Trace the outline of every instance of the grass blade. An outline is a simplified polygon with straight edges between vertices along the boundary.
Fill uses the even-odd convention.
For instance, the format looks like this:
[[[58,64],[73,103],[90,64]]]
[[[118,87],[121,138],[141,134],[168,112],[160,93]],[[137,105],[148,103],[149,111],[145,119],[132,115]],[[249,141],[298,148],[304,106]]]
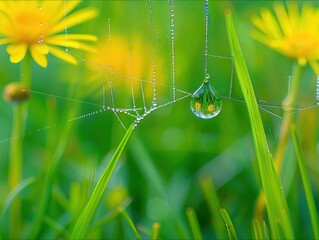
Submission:
[[[232,56],[235,64],[235,68],[239,82],[246,104],[249,116],[256,153],[262,188],[265,194],[267,205],[267,211],[272,234],[274,238],[280,238],[293,239],[294,236],[289,218],[287,203],[283,192],[281,188],[281,183],[275,168],[272,157],[270,153],[259,110],[255,95],[250,78],[248,70],[239,42],[235,29],[231,13],[230,10],[226,12],[226,19],[227,33]]]
[[[195,212],[193,208],[190,207],[186,209],[186,213],[188,218],[189,224],[190,224],[194,239],[199,240],[203,239],[201,234],[199,225]]]
[[[125,210],[124,209],[120,209],[121,214],[123,215],[126,220],[133,231],[135,235],[138,240],[142,240],[142,238],[138,232],[132,220]]]
[[[66,238],[67,240],[69,237],[69,231],[68,233],[64,226],[60,224],[57,222],[56,222],[52,219],[48,217],[44,217],[44,222],[52,229],[53,229],[57,232],[59,237],[63,237],[62,236]]]
[[[90,223],[92,219],[96,209],[105,190],[108,184],[109,180],[112,175],[119,158],[124,149],[131,134],[133,130],[133,124],[127,131],[118,147],[115,152],[113,156],[94,189],[92,194],[76,223],[72,233],[71,239],[82,239],[84,238]]]
[[[153,240],[157,240],[160,239],[159,234],[160,236],[159,231],[160,227],[160,223],[156,222],[155,222],[152,227],[151,238],[149,239]]]
[[[315,239],[319,239],[319,232],[318,217],[315,203],[308,175],[306,169],[304,156],[303,156],[300,143],[296,132],[295,125],[292,125],[290,131],[291,129],[291,133],[295,150],[298,164],[304,189],[307,203],[311,221],[312,227],[313,235]]]
[[[267,239],[265,240],[272,239],[270,237],[269,230],[265,221],[263,221],[263,239]]]
[[[222,208],[220,210],[220,214],[223,220],[227,230],[228,234],[230,240],[237,240],[237,235],[233,224],[226,209]]]
[[[200,179],[200,185],[205,197],[206,201],[208,205],[212,221],[213,228],[217,238],[219,239],[223,239],[227,236],[224,235],[224,225],[221,218],[220,217],[219,211],[220,207],[219,201],[216,192],[215,187],[211,178],[207,176],[205,176]]]
[[[5,216],[8,211],[14,200],[19,194],[23,190],[30,185],[35,182],[35,178],[33,177],[21,181],[12,191],[11,191],[7,197],[3,207],[0,219],[1,224],[2,226],[5,220]]]
[[[253,219],[252,224],[253,224],[252,229],[252,233],[253,239],[263,239],[263,229],[261,225],[261,221],[257,219]]]

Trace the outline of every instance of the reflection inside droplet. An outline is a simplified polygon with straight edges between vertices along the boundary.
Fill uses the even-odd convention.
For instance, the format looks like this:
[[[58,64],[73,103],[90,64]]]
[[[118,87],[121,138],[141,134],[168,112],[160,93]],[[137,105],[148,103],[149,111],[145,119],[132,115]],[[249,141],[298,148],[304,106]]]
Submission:
[[[209,76],[210,75],[206,74],[204,82],[194,93],[191,98],[190,102],[190,106],[193,113],[198,117],[204,119],[209,119],[214,117],[218,115],[222,108],[222,101],[217,92],[210,84],[209,81]]]

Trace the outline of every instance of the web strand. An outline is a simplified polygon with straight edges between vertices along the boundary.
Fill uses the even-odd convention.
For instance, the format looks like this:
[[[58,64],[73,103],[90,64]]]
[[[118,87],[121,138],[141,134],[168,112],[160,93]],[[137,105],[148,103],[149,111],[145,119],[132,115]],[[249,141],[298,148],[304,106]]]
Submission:
[[[172,87],[173,85],[172,91],[173,97],[173,101],[176,101],[176,97],[175,76],[175,21],[174,5],[174,1],[172,0],[168,0],[169,9],[170,13],[170,27],[171,45],[171,56],[172,74]]]
[[[67,53],[69,52],[69,48],[68,41],[69,41],[68,36],[68,30],[67,17],[66,4],[66,0],[64,0],[64,15],[65,29],[64,27],[65,35],[65,52]]]
[[[131,122],[134,122],[135,126],[149,114],[158,109],[163,108],[182,100],[186,99],[192,95],[189,91],[176,88],[175,55],[175,13],[173,0],[168,0],[170,27],[166,36],[159,47],[159,37],[155,27],[152,4],[151,0],[148,0],[149,11],[152,31],[155,40],[156,52],[156,56],[154,60],[150,51],[148,49],[149,57],[151,61],[152,75],[151,79],[146,79],[134,77],[132,71],[134,64],[131,56],[127,59],[129,67],[129,75],[122,72],[116,72],[112,64],[112,55],[113,51],[111,25],[111,19],[107,18],[107,26],[108,40],[110,47],[109,57],[111,64],[107,66],[97,63],[91,62],[84,58],[80,57],[69,48],[69,42],[66,0],[64,0],[64,20],[65,24],[64,28],[65,36],[65,52],[74,56],[79,60],[81,64],[93,66],[94,71],[97,78],[100,82],[99,92],[103,92],[100,100],[99,98],[99,103],[95,103],[43,92],[32,90],[28,90],[34,95],[38,95],[52,97],[65,101],[72,101],[91,106],[97,107],[98,110],[80,115],[71,119],[66,120],[67,123],[84,119],[93,116],[97,116],[102,113],[108,111],[113,113],[125,131],[127,129],[126,122],[122,120],[122,115],[128,116]],[[229,91],[229,95],[222,97],[227,100],[246,104],[244,100],[232,96],[234,72],[234,62],[232,57],[214,55],[209,53],[208,31],[209,17],[209,11],[208,0],[205,0],[205,61],[204,72],[208,73],[208,57],[213,57],[221,59],[227,59],[231,61],[231,71]],[[171,84],[158,82],[157,75],[158,68],[157,61],[157,55],[160,50],[170,35],[171,59]],[[124,78],[129,80],[131,98],[128,106],[124,105],[122,107],[118,101],[121,97],[113,82],[119,78]],[[275,105],[266,100],[258,100],[258,105],[261,110],[281,121],[282,117],[271,110],[288,110],[280,105]],[[304,107],[299,107],[289,108],[291,114],[319,107],[319,75],[316,80],[316,101]],[[7,142],[52,128],[57,126],[57,124],[53,124],[48,126],[40,128],[36,130],[27,132],[24,136],[18,136],[1,140],[0,143]],[[173,98],[163,103],[162,98],[158,98],[157,86],[163,87],[167,90],[172,92]],[[146,97],[147,89],[151,89],[152,93],[151,103]],[[141,96],[140,100],[136,97],[140,94]],[[288,92],[290,88],[290,83],[288,83]],[[187,5],[185,1],[183,8]]]
[[[209,15],[209,11],[208,0],[205,0],[205,50],[204,57],[205,55],[205,60],[204,75],[206,76],[208,73],[208,27]]]

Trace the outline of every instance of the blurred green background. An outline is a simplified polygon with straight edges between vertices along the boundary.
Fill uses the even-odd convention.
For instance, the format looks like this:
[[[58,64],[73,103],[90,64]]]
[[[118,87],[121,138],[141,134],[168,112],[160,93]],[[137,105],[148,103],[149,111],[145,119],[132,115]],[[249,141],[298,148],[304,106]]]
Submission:
[[[207,208],[198,180],[204,175],[212,179],[216,187],[221,206],[227,209],[232,218],[239,238],[251,237],[251,222],[255,202],[259,192],[258,178],[256,174],[255,157],[247,112],[244,103],[224,98],[222,111],[216,118],[209,120],[200,119],[193,115],[189,107],[189,97],[178,102],[152,112],[136,128],[99,207],[96,219],[106,214],[121,196],[129,195],[132,201],[127,209],[136,224],[149,229],[156,220],[161,223],[161,238],[166,239],[179,238],[177,223],[190,235],[185,214],[186,207],[194,206],[204,237],[215,238]],[[46,70],[33,63],[32,90],[45,94],[34,93],[29,103],[29,112],[24,143],[24,161],[23,178],[34,176],[42,178],[48,163],[48,155],[53,152],[65,125],[69,124],[67,116],[71,110],[79,107],[77,116],[99,110],[96,106],[67,100],[56,96],[68,97],[68,86],[74,81],[73,86],[81,92],[81,96],[73,96],[73,99],[94,103],[101,103],[101,87],[98,74],[104,71],[95,65],[91,66],[86,62],[73,66],[51,56]],[[76,196],[78,187],[89,194],[114,150],[126,132],[110,110],[75,121],[55,182],[53,198],[50,207],[50,214],[60,220],[64,214],[72,210],[62,206],[59,194],[71,201]],[[262,7],[272,7],[273,1],[209,1],[209,54],[221,56],[230,56],[223,13],[226,7],[233,10],[236,28],[246,57],[257,98],[268,101],[270,105],[279,106],[286,93],[292,65],[291,60],[274,52],[251,38],[251,17],[260,13]],[[175,1],[175,52],[176,88],[192,93],[200,86],[204,78],[205,17],[203,1]],[[85,1],[78,7],[90,6],[100,9],[99,17],[70,29],[69,33],[85,33],[97,35],[101,39],[108,34],[108,18],[111,19],[111,36],[119,36],[129,43],[136,35],[141,40],[138,44],[144,56],[148,56],[148,48],[156,48],[147,1]],[[161,62],[157,67],[157,83],[167,84],[158,93],[160,103],[172,98],[172,78],[170,21],[167,1],[152,1],[153,16],[160,49],[157,55]],[[319,166],[317,162],[318,154],[318,109],[298,111],[298,128],[306,156],[316,202],[319,203]],[[289,163],[283,173],[283,186],[288,196],[294,226],[301,236],[308,236],[310,224],[303,192],[300,186],[299,174]],[[9,154],[9,142],[4,140],[10,138],[12,119],[12,107],[1,98],[0,103],[0,192],[3,197],[7,192],[7,174]],[[208,71],[211,76],[211,83],[221,96],[228,97],[232,68],[231,60],[209,57]],[[10,63],[4,46],[0,46],[0,89],[19,78],[19,65]],[[102,228],[99,236],[106,238],[130,238],[134,235],[122,218],[118,217]],[[315,101],[315,77],[310,68],[306,68],[298,101],[300,105]],[[25,222],[30,221],[38,199],[38,183],[23,191],[23,198]],[[275,148],[280,118],[263,112],[262,116],[271,149]],[[131,93],[120,84],[113,87],[116,103],[119,107],[131,100]],[[234,73],[233,80],[232,97],[243,99]],[[127,127],[134,119],[130,117],[119,115]],[[144,67],[151,69],[150,59],[144,58]],[[287,158],[295,163],[291,148]],[[85,60],[89,58],[85,53],[77,52]],[[275,114],[282,115],[281,110],[276,110]],[[52,236],[48,227],[46,236]],[[58,126],[47,129],[52,123]],[[142,77],[150,79],[146,72]],[[129,79],[116,78],[125,81]]]

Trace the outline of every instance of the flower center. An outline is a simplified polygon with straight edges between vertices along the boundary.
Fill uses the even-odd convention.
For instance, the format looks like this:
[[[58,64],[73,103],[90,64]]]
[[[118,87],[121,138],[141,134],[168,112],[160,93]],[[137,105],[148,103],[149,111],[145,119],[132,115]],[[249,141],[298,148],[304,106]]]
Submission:
[[[48,22],[44,16],[44,15],[37,11],[33,11],[26,9],[19,12],[17,13],[14,18],[15,28],[13,32],[14,32],[14,37],[17,42],[22,42],[28,44],[37,43],[35,42],[41,43],[44,39],[47,34],[48,27],[47,22]]]
[[[316,35],[306,31],[299,31],[301,30],[294,32],[292,35],[288,36],[285,42],[287,43],[287,50],[289,54],[293,57],[300,58],[305,58],[308,60],[312,60],[316,58],[318,54],[319,48],[319,37]]]

